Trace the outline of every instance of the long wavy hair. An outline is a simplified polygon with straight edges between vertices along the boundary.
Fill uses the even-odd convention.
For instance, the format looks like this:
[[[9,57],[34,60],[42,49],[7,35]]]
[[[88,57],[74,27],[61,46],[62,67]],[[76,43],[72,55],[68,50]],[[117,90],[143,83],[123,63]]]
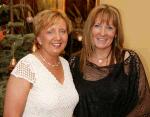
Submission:
[[[116,33],[112,43],[112,53],[111,62],[109,63],[114,63],[114,59],[115,60],[118,62],[122,61],[121,52],[122,54],[124,38],[122,22],[121,17],[121,15],[119,11],[116,7],[109,5],[103,4],[101,5],[96,7],[92,9],[84,25],[83,32],[83,39],[82,44],[83,42],[83,47],[81,51],[80,62],[80,68],[82,72],[86,63],[87,59],[94,53],[95,49],[95,47],[93,43],[91,30],[95,22],[95,19],[98,17],[101,23],[106,22],[108,25],[111,20],[113,24],[116,29]]]

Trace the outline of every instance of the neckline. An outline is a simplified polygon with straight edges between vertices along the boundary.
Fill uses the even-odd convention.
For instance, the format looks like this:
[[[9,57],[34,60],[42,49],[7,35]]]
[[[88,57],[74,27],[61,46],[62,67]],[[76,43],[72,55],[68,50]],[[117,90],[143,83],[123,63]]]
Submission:
[[[119,65],[123,65],[127,63],[126,62],[130,59],[131,56],[129,55],[123,62],[119,63],[112,64],[105,66],[99,66],[94,63],[91,62],[87,60],[87,64],[91,65],[97,69],[101,69],[105,68],[103,69],[108,68],[115,67]],[[110,76],[109,78],[110,74],[109,73],[109,75],[101,79],[94,81],[84,79],[86,78],[81,78],[81,80],[86,82],[89,83],[93,83],[91,84],[101,82],[107,80],[111,78]],[[84,77],[84,76],[82,73],[83,77]]]
[[[48,65],[53,68],[58,67],[59,67],[60,63],[61,65],[60,59],[57,63],[53,64],[49,63],[45,57],[40,54],[42,53],[38,53],[38,54],[42,60],[43,61]]]
[[[93,84],[105,81],[113,78],[109,76],[112,74],[109,73],[108,75],[101,79],[95,80],[96,81],[88,80],[82,77],[85,77],[83,73],[82,76],[81,80],[84,82],[91,84]],[[109,70],[110,67],[114,67],[118,65],[121,65],[119,64],[113,64],[106,66],[99,66],[89,61],[86,63],[93,66],[91,67],[95,67],[97,69],[101,69],[105,68],[103,69],[108,68]]]
[[[43,67],[43,69],[45,69],[47,73],[52,77],[50,78],[53,78],[57,83],[58,84],[61,86],[64,86],[65,84],[66,79],[65,76],[65,69],[64,65],[62,61],[62,59],[59,55],[60,62],[61,62],[64,73],[63,78],[64,76],[64,79],[62,83],[58,81],[54,74],[50,71],[49,71],[45,65],[43,65],[43,64],[38,57],[34,54],[29,54],[34,57],[41,67]]]

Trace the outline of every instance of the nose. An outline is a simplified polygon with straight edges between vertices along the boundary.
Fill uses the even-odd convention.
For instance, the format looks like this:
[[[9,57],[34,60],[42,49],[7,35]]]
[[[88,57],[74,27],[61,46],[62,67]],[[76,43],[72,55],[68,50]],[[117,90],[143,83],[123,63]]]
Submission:
[[[61,38],[61,36],[59,32],[56,32],[56,37],[55,35],[56,39],[56,40],[60,40]]]
[[[106,30],[104,26],[101,30],[101,35],[105,36],[104,35],[106,34]]]

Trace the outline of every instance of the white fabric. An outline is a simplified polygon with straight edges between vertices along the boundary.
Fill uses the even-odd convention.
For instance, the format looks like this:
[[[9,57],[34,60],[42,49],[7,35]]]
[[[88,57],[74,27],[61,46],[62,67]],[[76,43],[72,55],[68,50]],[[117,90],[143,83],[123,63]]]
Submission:
[[[23,115],[23,117],[72,117],[73,113],[73,111],[79,99],[79,97],[74,85],[73,81],[68,62],[64,59],[65,58],[60,57],[60,60],[62,64],[64,72],[64,77],[65,79],[63,84],[59,83],[53,74],[50,72],[48,70],[34,55],[30,54],[28,54],[28,55],[21,59],[11,73],[13,75],[19,78],[21,78],[25,79],[31,83],[33,84],[33,86],[29,93],[25,108]]]

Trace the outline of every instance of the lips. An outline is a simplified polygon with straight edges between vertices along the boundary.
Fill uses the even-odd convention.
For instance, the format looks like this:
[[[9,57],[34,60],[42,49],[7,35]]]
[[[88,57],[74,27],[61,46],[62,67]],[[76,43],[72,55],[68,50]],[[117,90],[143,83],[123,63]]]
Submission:
[[[106,41],[106,39],[104,38],[95,38],[99,41]]]
[[[52,46],[57,48],[61,46],[62,43],[52,43]]]

